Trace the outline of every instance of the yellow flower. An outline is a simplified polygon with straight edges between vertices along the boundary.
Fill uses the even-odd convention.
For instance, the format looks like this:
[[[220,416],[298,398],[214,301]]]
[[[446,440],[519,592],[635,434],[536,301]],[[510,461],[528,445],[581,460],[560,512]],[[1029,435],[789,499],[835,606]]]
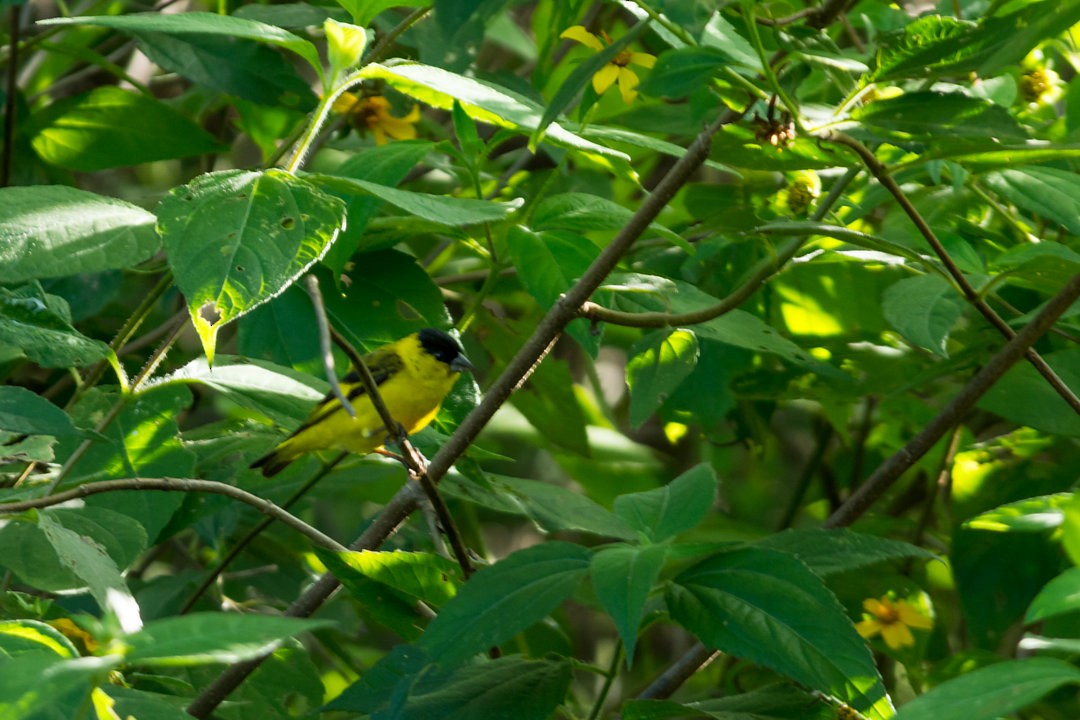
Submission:
[[[888,647],[894,651],[906,646],[914,646],[915,640],[910,628],[927,630],[932,628],[933,620],[921,613],[914,604],[901,600],[893,600],[886,596],[877,599],[869,598],[863,601],[863,607],[869,615],[855,625],[860,635],[867,639],[880,634]]]
[[[612,85],[617,83],[624,103],[631,103],[637,96],[636,87],[640,82],[636,73],[627,66],[631,64],[647,68],[653,68],[657,58],[650,54],[623,49],[613,59],[592,76],[592,84],[595,91],[600,95],[607,91]],[[611,44],[610,38],[603,32],[603,40],[579,25],[564,30],[560,37],[576,41],[598,52]]]
[[[400,140],[407,139],[414,139],[418,136],[415,125],[421,118],[419,107],[415,105],[405,117],[394,116],[390,111],[390,103],[383,97],[378,95],[359,97],[350,93],[344,93],[333,103],[332,111],[347,115],[351,125],[359,130],[372,133],[378,146],[384,144],[391,138]]]

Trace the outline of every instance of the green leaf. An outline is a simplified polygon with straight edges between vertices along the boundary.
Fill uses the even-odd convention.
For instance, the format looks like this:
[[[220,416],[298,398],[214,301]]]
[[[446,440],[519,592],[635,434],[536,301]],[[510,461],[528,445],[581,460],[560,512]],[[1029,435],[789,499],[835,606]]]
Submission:
[[[410,7],[419,8],[432,6],[432,0],[339,0],[339,4],[351,13],[355,24],[367,27],[375,17],[385,10],[394,7]]]
[[[368,181],[383,186],[395,187],[406,178],[408,174],[434,147],[432,143],[418,140],[405,140],[361,149],[334,170],[334,175]],[[366,194],[356,194],[350,191],[347,195],[347,224],[341,235],[328,252],[323,262],[340,273],[358,248],[372,249],[364,244],[364,233],[371,219],[378,214],[384,203],[377,196]],[[391,244],[398,243],[396,236]]]
[[[778,683],[754,689],[747,692],[696,702],[681,704],[665,701],[628,701],[623,707],[622,720],[660,720],[696,718],[713,718],[717,720],[839,720],[837,709],[810,693],[787,684]]]
[[[889,98],[880,99],[855,109],[851,116],[860,123],[891,138],[909,139],[914,138],[940,139],[953,136],[982,138],[989,137],[1001,140],[1027,140],[1027,133],[1008,110],[985,99],[969,97],[958,92],[916,91]]]
[[[1073,172],[1047,167],[1029,167],[1031,168],[1008,169],[986,175],[982,181],[998,194],[1022,209],[1049,220],[1063,227],[1072,235],[1080,235],[1080,179]]]
[[[870,718],[881,720],[892,717],[892,708],[869,651],[839,603],[816,575],[794,557],[770,550],[744,547],[722,552],[694,566],[676,577],[667,597],[672,617],[707,645],[773,669],[813,689],[842,700]]]
[[[551,307],[584,273],[599,253],[599,248],[583,236],[573,233],[557,231],[536,233],[520,226],[512,226],[507,233],[507,246],[521,282],[542,308]],[[594,353],[599,341],[594,334],[587,332],[579,325],[571,324],[568,328],[569,333],[584,347]]]
[[[603,548],[594,556],[591,565],[591,579],[601,606],[614,621],[626,650],[627,666],[632,667],[638,631],[644,612],[647,598],[658,578],[667,554],[667,545],[650,545],[639,547],[616,545]]]
[[[403,720],[426,720],[433,717],[442,720],[478,720],[482,718],[512,717],[516,720],[546,720],[564,700],[572,678],[571,666],[565,659],[556,657],[540,660],[528,660],[520,656],[509,656],[460,668],[444,675],[422,674],[411,686],[404,707],[398,716]]]
[[[46,651],[63,658],[74,658],[79,656],[79,652],[69,639],[48,623],[27,619],[0,620],[0,657],[9,657]]]
[[[144,389],[175,383],[199,385],[210,388],[240,406],[271,418],[276,424],[291,427],[298,425],[329,389],[328,384],[284,367],[262,361],[230,356],[218,356],[215,366],[211,368],[205,358],[198,358],[163,378],[144,385]]]
[[[0,386],[0,430],[23,434],[62,436],[79,434],[69,416],[51,402],[27,389],[16,386]]]
[[[410,214],[431,222],[450,227],[457,227],[489,222],[498,222],[504,220],[520,206],[521,202],[500,203],[484,200],[452,197],[407,191],[364,180],[333,175],[310,174],[305,177],[315,183],[339,193],[372,195]]]
[[[1041,242],[1037,244],[1027,244],[1015,246],[998,255],[991,266],[1007,277],[1009,283],[1045,293],[1050,288],[1062,287],[1076,274],[1080,271],[1080,254],[1057,242]]]
[[[0,344],[18,348],[32,361],[43,367],[54,368],[83,367],[111,356],[111,351],[105,343],[85,337],[71,326],[70,311],[63,298],[43,293],[40,286],[35,283],[11,290],[0,286]]]
[[[588,570],[591,553],[583,547],[565,542],[549,542],[516,552],[493,565],[479,570],[429,625],[419,644],[443,667],[452,667],[463,663],[472,656],[509,639],[549,614],[576,589]]]
[[[232,663],[255,657],[267,651],[270,644],[298,634],[333,625],[333,621],[232,613],[197,613],[161,619],[146,624],[143,629],[125,638],[126,647],[125,662],[152,667],[184,666],[211,663]]]
[[[543,113],[543,107],[524,97],[496,85],[458,75],[435,67],[414,63],[386,66],[373,63],[361,70],[363,77],[383,80],[394,89],[432,106],[450,111],[455,98],[470,116],[476,121],[516,130],[530,134],[539,127]],[[584,139],[567,131],[560,124],[553,122],[547,128],[544,138],[555,144],[599,156],[628,161],[628,156]]]
[[[666,51],[659,56],[655,65],[648,77],[637,89],[644,95],[674,99],[680,99],[691,95],[711,81],[718,71],[728,64],[728,57],[718,49],[709,47],[688,47]]]
[[[714,503],[718,484],[712,468],[706,464],[700,464],[686,471],[663,487],[643,492],[624,494],[615,499],[615,514],[657,543],[697,525],[710,511]]]
[[[189,184],[173,190],[159,205],[159,227],[176,281],[185,296],[191,317],[202,341],[209,362],[213,363],[218,329],[282,291],[324,254],[342,227],[345,203],[328,195],[310,183],[279,169],[262,172],[230,170],[202,175]]]
[[[1072,409],[1046,382],[1029,363],[1018,363],[1008,370],[1005,374],[978,402],[977,406],[1015,422],[1054,434],[1080,436],[1080,418]],[[1080,392],[1080,349],[1072,348],[1043,355],[1044,359],[1074,393]]]
[[[1032,704],[1050,692],[1064,685],[1080,683],[1080,671],[1063,661],[1051,658],[1031,658],[1029,659],[1004,661],[949,680],[916,697],[902,707],[896,716],[896,720],[995,720]]]
[[[338,554],[316,547],[316,554],[326,567],[341,583],[348,592],[362,607],[365,621],[379,623],[392,631],[407,642],[414,642],[421,637],[426,619],[419,611],[415,597],[369,577],[358,566],[357,557],[346,554]]]
[[[610,200],[598,196],[581,193],[562,193],[547,197],[538,203],[531,216],[531,225],[538,230],[566,230],[580,233],[597,230],[619,230],[632,218],[632,211]],[[678,234],[657,223],[650,223],[648,229],[691,252],[689,244]]]
[[[375,717],[393,717],[402,720],[425,720],[429,718],[444,720],[475,720],[509,717],[525,720],[545,720],[564,699],[571,679],[570,665],[563,659],[526,660],[520,656],[508,656],[443,672],[424,664],[423,654],[414,647],[398,646],[338,697],[328,703],[327,709],[371,714]]]
[[[176,36],[152,32],[136,32],[140,47],[150,60],[164,69],[178,74],[196,83],[226,94],[264,105],[310,112],[317,105],[317,97],[291,64],[278,53],[260,44],[231,37],[196,35]]]
[[[797,530],[790,529],[755,542],[756,546],[784,552],[794,555],[803,562],[816,574],[824,577],[832,574],[846,572],[867,567],[888,561],[912,558],[927,559],[939,559],[933,553],[908,543],[842,529],[827,530],[823,529]]]
[[[630,401],[629,421],[634,428],[640,427],[658,409],[693,370],[698,360],[699,349],[696,336],[690,330],[678,329],[667,331],[657,331],[646,336],[632,348],[626,370],[627,382],[630,389]]]
[[[451,580],[457,576],[459,570],[456,563],[444,557],[431,553],[395,550],[382,552],[364,551],[333,553],[329,551],[318,551],[320,555],[333,554],[349,567],[371,579],[436,607],[441,607],[457,593],[457,585]]]
[[[962,314],[966,305],[950,283],[937,275],[926,275],[902,279],[887,288],[882,296],[882,311],[887,321],[910,342],[941,357],[948,357],[946,345],[950,331]]]
[[[1051,617],[1080,610],[1080,568],[1070,568],[1049,582],[1034,599],[1028,609],[1024,619],[1025,624],[1032,624]]]
[[[1067,509],[1075,496],[1071,493],[1058,493],[1056,494],[1033,497],[1002,505],[981,513],[965,521],[962,526],[969,529],[997,532],[1041,532],[1058,528],[1065,521]]]
[[[153,227],[156,220],[154,215],[138,207],[119,200],[64,186],[0,188],[0,282],[9,283],[131,267],[151,257],[161,246]]]
[[[273,25],[215,13],[197,12],[170,14],[147,12],[126,15],[106,16],[88,16],[65,18],[54,18],[38,21],[43,25],[96,25],[132,33],[143,32],[153,32],[174,35],[214,35],[254,40],[285,48],[301,56],[317,71],[321,72],[322,67],[317,50],[313,44],[294,34]]]
[[[700,44],[705,47],[714,49],[724,54],[736,65],[756,71],[761,69],[761,61],[753,46],[721,12],[716,11],[704,27]]]
[[[31,120],[31,144],[40,157],[47,162],[71,170],[87,172],[170,159],[196,156],[225,149],[212,136],[181,114],[156,99],[110,86],[102,86],[88,92],[63,99],[34,114]]]
[[[56,707],[57,699],[81,690],[86,696],[85,701],[89,702],[88,696],[96,678],[107,676],[118,665],[117,656],[64,659],[51,653],[40,652],[12,658],[0,656],[0,717],[23,719],[41,717],[38,713]]]
[[[628,540],[635,538],[635,531],[615,515],[584,495],[553,483],[512,477],[487,475],[489,486],[484,486],[462,479],[448,478],[441,487],[449,495],[495,511],[527,517],[545,532],[572,531]]]
[[[139,626],[138,609],[120,572],[147,546],[147,535],[139,524],[118,513],[100,508],[85,507],[78,509],[57,508],[37,513],[37,528],[19,522],[10,534],[5,527],[3,531],[4,541],[18,541],[18,548],[13,557],[5,557],[4,563],[33,586],[66,589],[87,588],[100,607],[116,614],[124,627]],[[44,550],[42,540],[52,551]],[[12,551],[16,549],[4,542]]]

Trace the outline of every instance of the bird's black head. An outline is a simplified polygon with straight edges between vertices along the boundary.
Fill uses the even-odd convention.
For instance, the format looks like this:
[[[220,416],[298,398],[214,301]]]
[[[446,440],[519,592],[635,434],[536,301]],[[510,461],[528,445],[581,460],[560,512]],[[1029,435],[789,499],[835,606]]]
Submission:
[[[454,338],[445,332],[432,328],[424,328],[418,332],[418,337],[423,349],[438,360],[448,365],[456,372],[473,369],[472,365],[464,354],[463,350]]]

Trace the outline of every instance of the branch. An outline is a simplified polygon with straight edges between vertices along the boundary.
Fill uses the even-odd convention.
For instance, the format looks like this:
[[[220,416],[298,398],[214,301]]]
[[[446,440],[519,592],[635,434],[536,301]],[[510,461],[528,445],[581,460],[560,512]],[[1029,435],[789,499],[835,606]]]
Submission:
[[[848,526],[864,513],[899,477],[934,446],[949,429],[956,425],[982,395],[994,385],[1011,365],[1020,359],[1036,340],[1046,333],[1062,313],[1080,297],[1080,274],[1076,274],[1064,287],[1038,314],[1035,318],[1009,341],[965,386],[938,415],[902,448],[876,469],[851,497],[826,520],[824,527],[831,528]]]
[[[846,146],[855,152],[882,186],[890,192],[934,251],[960,289],[966,300],[971,304],[1007,339],[1016,338],[1016,332],[983,300],[952,259],[927,223],[896,182],[885,165],[862,143],[842,133],[832,131],[825,136],[825,140]],[[1063,399],[1070,405],[1074,412],[1080,415],[1080,400],[1038,353],[1029,347],[1025,353],[1026,358]]]
[[[650,312],[632,313],[613,310],[590,301],[585,303],[578,312],[580,316],[595,322],[606,322],[622,326],[648,328],[683,327],[707,322],[734,310],[753,294],[773,275],[785,266],[805,243],[807,238],[794,238],[789,240],[774,255],[760,259],[751,270],[749,275],[736,290],[716,304],[699,310],[680,314],[676,313]],[[825,199],[820,203],[811,217],[812,221],[820,221],[825,217],[850,183],[858,173],[857,168],[850,169],[834,183]]]
[[[0,504],[0,515],[20,513],[32,509],[47,507],[105,492],[150,490],[173,492],[199,492],[223,495],[251,506],[260,512],[279,521],[303,534],[316,543],[336,551],[345,551],[345,547],[333,539],[267,500],[236,487],[215,481],[172,478],[130,478],[86,483],[66,491],[35,499]]]

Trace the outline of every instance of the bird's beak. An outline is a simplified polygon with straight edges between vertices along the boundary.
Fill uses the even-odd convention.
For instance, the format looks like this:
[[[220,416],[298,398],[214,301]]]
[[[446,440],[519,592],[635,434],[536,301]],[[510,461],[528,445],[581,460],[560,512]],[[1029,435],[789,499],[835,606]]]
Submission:
[[[465,355],[459,353],[450,364],[451,369],[459,373],[467,371],[474,372],[475,368]]]

